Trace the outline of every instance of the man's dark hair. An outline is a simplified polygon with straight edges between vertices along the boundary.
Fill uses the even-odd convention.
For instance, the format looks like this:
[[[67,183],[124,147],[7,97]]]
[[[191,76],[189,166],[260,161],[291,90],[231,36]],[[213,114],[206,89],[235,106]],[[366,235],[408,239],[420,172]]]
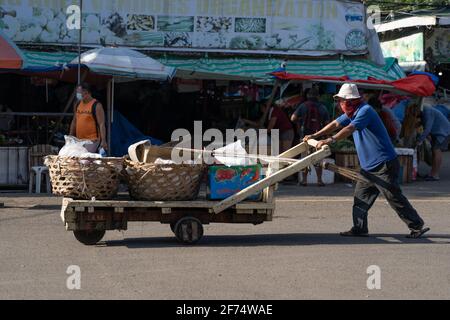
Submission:
[[[378,112],[382,111],[383,106],[382,105],[378,98],[373,96],[369,99],[368,104],[371,106]]]
[[[313,87],[314,88],[312,88],[308,91],[306,95],[307,95],[307,99],[315,99],[319,98],[319,91],[318,89]]]
[[[91,95],[92,93],[92,86],[90,84],[86,83],[82,83],[80,86],[81,89],[86,91],[90,93]]]

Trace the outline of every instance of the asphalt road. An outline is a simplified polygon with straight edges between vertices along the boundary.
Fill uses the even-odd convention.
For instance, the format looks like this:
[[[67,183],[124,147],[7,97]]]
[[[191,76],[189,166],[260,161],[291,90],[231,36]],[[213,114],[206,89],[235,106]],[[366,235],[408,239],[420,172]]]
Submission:
[[[155,223],[138,223],[130,225],[130,230],[125,232],[108,232],[100,246],[87,247],[78,243],[70,232],[66,232],[59,216],[60,199],[17,195],[0,195],[0,202],[5,202],[5,208],[0,208],[0,299],[289,299],[450,299],[450,176],[437,184],[421,182],[405,187],[406,193],[432,230],[427,239],[411,240],[405,239],[408,230],[383,199],[379,199],[370,213],[369,224],[372,237],[365,239],[340,238],[337,234],[351,227],[352,188],[343,184],[325,188],[288,186],[281,187],[277,199],[277,213],[274,221],[259,226],[243,225],[211,225],[205,227],[205,236],[199,245],[191,247],[178,244],[168,226]],[[80,266],[81,275],[81,290],[69,290],[66,284],[68,277],[67,268],[72,265]],[[381,290],[368,290],[368,266],[377,265],[381,273]]]

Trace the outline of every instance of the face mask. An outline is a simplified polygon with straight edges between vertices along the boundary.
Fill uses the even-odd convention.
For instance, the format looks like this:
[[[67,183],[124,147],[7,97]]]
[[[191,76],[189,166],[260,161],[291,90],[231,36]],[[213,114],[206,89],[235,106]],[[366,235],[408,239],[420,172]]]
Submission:
[[[81,93],[77,93],[76,96],[77,100],[81,101],[83,98]]]
[[[352,118],[356,112],[359,106],[361,105],[362,101],[361,99],[356,99],[354,100],[345,100],[341,102],[340,103],[341,108],[344,113],[350,118]]]

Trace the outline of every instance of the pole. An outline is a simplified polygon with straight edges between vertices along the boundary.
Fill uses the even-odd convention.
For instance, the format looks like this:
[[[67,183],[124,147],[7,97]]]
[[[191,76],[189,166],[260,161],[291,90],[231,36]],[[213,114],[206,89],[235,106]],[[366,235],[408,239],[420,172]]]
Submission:
[[[109,80],[107,86],[107,131],[108,155],[111,155],[111,118],[112,90],[112,81],[114,80]]]
[[[113,76],[112,83],[112,92],[111,107],[111,124],[114,123],[114,115],[115,99],[115,79]]]
[[[46,102],[48,105],[49,99],[49,89],[48,84],[48,80],[46,77],[45,81],[46,91]]]
[[[79,32],[78,51],[78,78],[77,83],[79,87],[81,84],[81,53],[82,39],[83,19],[82,13],[83,11],[83,0],[79,0],[80,8],[80,28]]]

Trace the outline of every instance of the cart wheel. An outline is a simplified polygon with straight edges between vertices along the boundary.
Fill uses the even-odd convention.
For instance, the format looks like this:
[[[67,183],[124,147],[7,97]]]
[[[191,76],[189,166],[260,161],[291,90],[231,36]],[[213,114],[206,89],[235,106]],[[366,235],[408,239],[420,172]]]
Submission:
[[[75,238],[80,242],[85,245],[90,246],[97,244],[104,236],[106,232],[105,230],[93,230],[89,231],[85,230],[80,230],[78,231],[73,231]]]
[[[176,223],[175,228],[175,235],[178,240],[182,243],[187,244],[194,244],[198,242],[203,236],[204,230],[201,221],[193,217],[186,217],[181,219]]]

